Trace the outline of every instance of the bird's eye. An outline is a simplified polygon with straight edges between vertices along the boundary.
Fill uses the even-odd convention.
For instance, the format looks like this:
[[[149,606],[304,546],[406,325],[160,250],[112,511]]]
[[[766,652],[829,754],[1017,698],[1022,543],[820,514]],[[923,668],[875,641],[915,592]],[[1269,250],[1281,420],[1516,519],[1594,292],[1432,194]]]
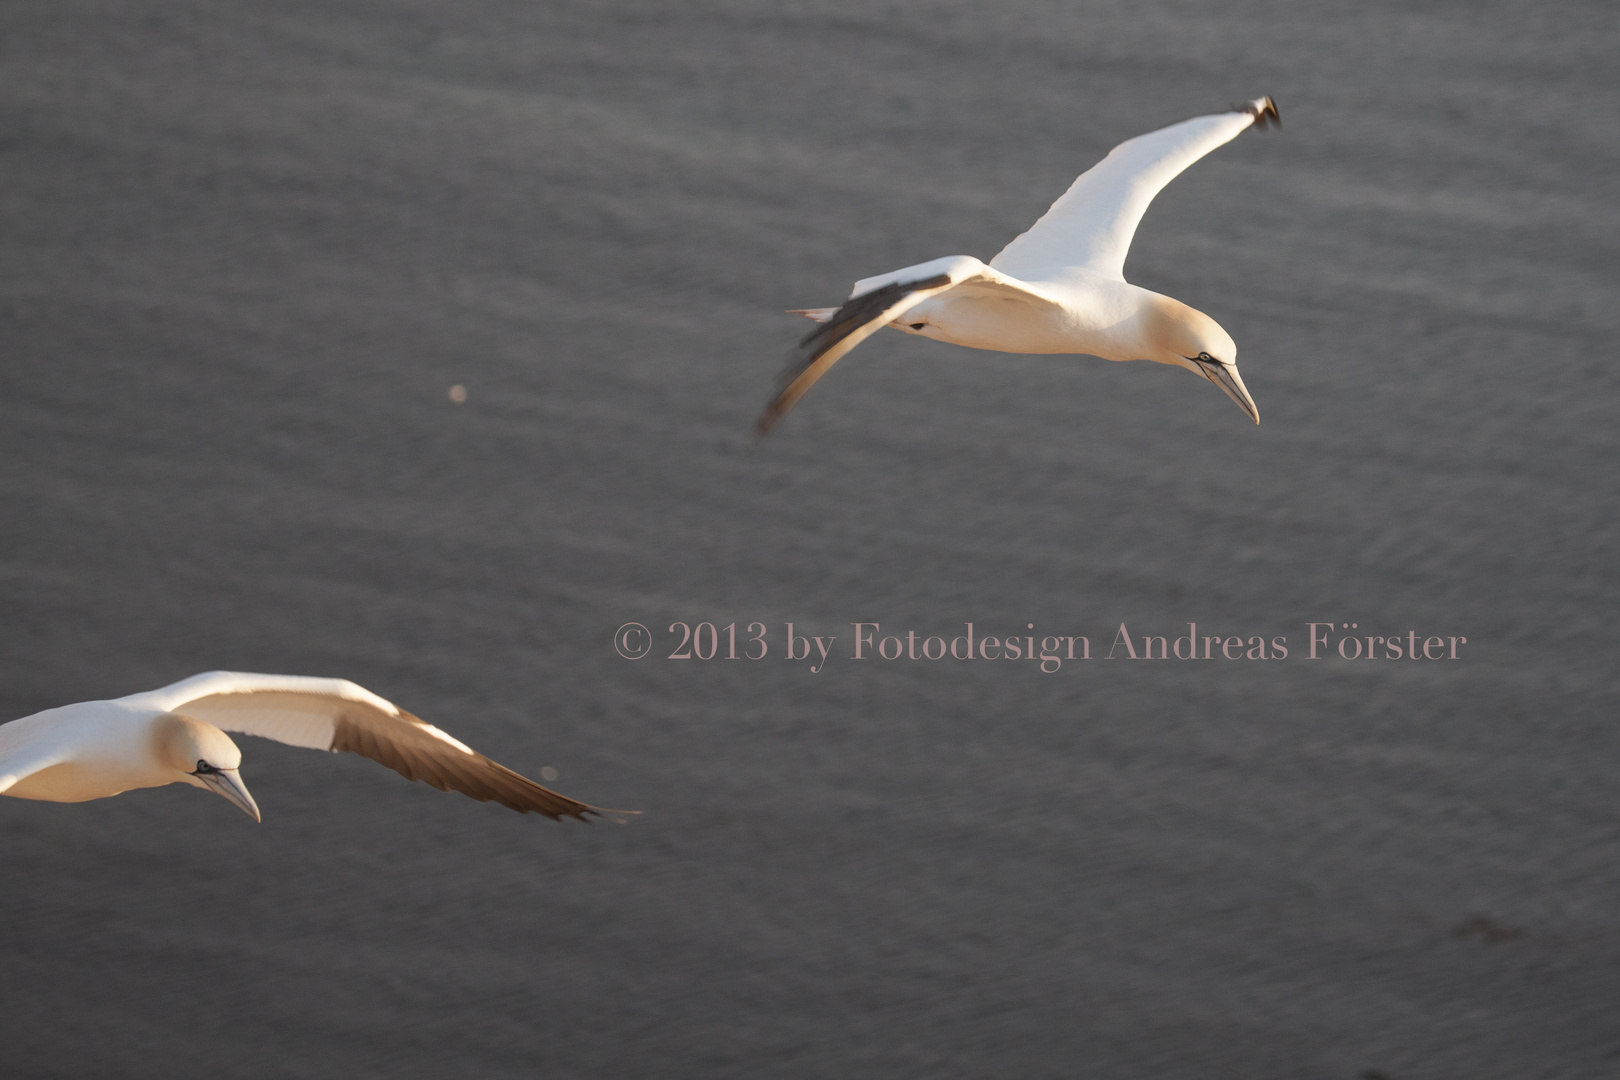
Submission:
[[[910,324],[910,328],[914,330],[920,330],[924,328],[926,324],[920,322],[916,323]]]
[[[1199,361],[1212,362],[1214,359],[1208,352],[1200,352],[1198,356]]]
[[[218,771],[204,760],[199,759],[197,763],[196,774],[210,774]]]

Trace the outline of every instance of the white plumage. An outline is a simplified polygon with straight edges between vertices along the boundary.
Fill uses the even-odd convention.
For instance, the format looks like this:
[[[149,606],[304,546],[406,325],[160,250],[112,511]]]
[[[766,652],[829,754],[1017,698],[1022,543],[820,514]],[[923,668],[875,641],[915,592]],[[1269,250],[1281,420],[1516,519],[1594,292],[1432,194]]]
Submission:
[[[1125,282],[1122,270],[1134,232],[1153,197],[1181,171],[1253,124],[1280,120],[1274,103],[1266,96],[1223,114],[1198,117],[1128,140],[1078,178],[1031,228],[1008,244],[988,265],[970,256],[945,257],[857,282],[843,307],[798,311],[822,325],[806,337],[756,426],[764,435],[836,361],[884,325],[963,346],[1018,353],[1083,353],[1118,361],[1145,359],[1183,367],[1213,381],[1258,424],[1258,412],[1236,369],[1234,342],[1214,320],[1178,301]]]

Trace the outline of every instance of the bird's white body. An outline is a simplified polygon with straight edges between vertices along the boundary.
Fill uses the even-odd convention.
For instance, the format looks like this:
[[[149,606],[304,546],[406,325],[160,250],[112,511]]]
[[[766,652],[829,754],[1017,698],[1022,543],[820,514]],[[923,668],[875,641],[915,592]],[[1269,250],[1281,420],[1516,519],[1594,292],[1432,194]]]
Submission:
[[[858,281],[843,307],[798,311],[824,325],[801,342],[802,356],[785,375],[775,398],[761,416],[757,427],[764,434],[840,358],[883,325],[949,343],[983,350],[1039,354],[1086,354],[1117,361],[1145,359],[1186,368],[1215,382],[1258,424],[1258,411],[1237,373],[1233,340],[1209,317],[1173,299],[1126,282],[1122,271],[1134,232],[1153,197],[1186,167],[1252,125],[1278,116],[1270,98],[1262,98],[1227,113],[1194,118],[1126,141],[1079,178],[1030,229],[1012,241],[988,264],[969,256],[950,256]]]
[[[83,702],[46,710],[0,726],[0,794],[43,801],[80,802],[112,796],[128,790],[182,783],[217,792],[257,819],[260,813],[237,773],[242,755],[225,731],[254,735],[305,748],[356,752],[443,790],[457,790],[483,801],[494,800],[519,811],[578,817],[598,811],[525,779],[378,696],[347,680],[211,671],[159,689],[112,700]]]
[[[0,726],[0,772],[15,777],[3,793],[14,797],[57,802],[80,802],[107,797],[129,790],[166,785],[177,781],[169,767],[159,758],[152,722],[162,712],[131,706],[121,701],[95,701],[51,709]],[[7,775],[0,775],[0,785],[6,785]]]
[[[1085,272],[1073,272],[1058,281],[1017,282],[1022,288],[1000,290],[960,288],[924,300],[889,325],[911,333],[975,349],[1028,354],[1086,354],[1117,361],[1137,360],[1142,352],[1140,317],[1148,291],[1128,283]],[[995,265],[970,267],[978,277]]]

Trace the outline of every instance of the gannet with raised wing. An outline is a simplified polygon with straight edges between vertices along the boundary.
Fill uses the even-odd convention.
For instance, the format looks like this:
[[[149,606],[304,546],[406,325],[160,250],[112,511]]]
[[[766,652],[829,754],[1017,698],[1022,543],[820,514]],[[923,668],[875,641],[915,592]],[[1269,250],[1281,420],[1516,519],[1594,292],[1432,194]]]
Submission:
[[[241,753],[226,731],[257,736],[304,748],[354,752],[443,791],[458,791],[480,801],[494,801],[519,812],[538,812],[554,819],[612,814],[551,791],[471,749],[453,737],[350,681],[340,679],[211,671],[156,690],[112,700],[84,702],[47,710],[0,726],[0,795],[57,802],[79,802],[112,796],[127,790],[183,783],[215,792],[259,821],[261,812],[239,776]]]
[[[1234,341],[1214,320],[1184,303],[1125,282],[1122,269],[1136,228],[1152,199],[1181,171],[1251,126],[1281,121],[1274,102],[1264,96],[1223,114],[1198,117],[1128,140],[1079,177],[1029,230],[1015,239],[987,264],[969,256],[951,256],[859,281],[842,307],[795,311],[822,324],[803,339],[755,427],[762,436],[843,356],[884,325],[966,347],[1007,352],[1088,354],[1116,361],[1145,359],[1186,368],[1215,383],[1258,424],[1258,411],[1236,369]]]

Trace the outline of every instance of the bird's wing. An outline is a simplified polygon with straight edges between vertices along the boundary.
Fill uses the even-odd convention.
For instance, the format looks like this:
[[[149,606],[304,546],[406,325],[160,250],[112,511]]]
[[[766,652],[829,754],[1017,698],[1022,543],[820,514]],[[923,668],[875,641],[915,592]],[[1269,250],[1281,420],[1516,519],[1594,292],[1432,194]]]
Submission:
[[[8,748],[0,741],[0,795],[26,778],[70,759],[56,739],[35,739],[18,740],[17,744]]]
[[[1045,306],[1057,303],[1036,290],[967,256],[951,256],[856,282],[850,299],[837,309],[816,309],[792,312],[805,315],[821,324],[800,342],[779,380],[776,392],[756,422],[757,433],[764,436],[838,360],[886,324],[897,322],[905,312],[933,296],[956,290],[995,294]]]
[[[1253,124],[1281,120],[1270,97],[1263,97],[1226,113],[1193,118],[1129,140],[1115,147],[1103,160],[1081,175],[1032,227],[1008,244],[989,265],[1028,281],[1048,279],[1065,269],[1077,268],[1122,281],[1126,255],[1141,218],[1154,197],[1182,171]]]
[[[458,791],[480,801],[494,801],[520,812],[537,812],[555,819],[566,816],[584,819],[587,814],[612,814],[556,793],[478,753],[455,738],[350,681],[335,679],[213,671],[131,699],[206,722],[226,731],[264,737],[299,747],[356,753],[376,761],[413,780],[421,780],[443,791]]]

